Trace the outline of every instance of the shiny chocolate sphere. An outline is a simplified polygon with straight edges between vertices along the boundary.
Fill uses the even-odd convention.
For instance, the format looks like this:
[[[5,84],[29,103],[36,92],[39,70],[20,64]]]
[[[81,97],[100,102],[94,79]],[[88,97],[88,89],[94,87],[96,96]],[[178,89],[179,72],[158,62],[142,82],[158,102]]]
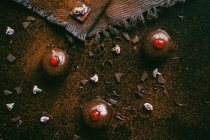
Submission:
[[[69,67],[69,55],[61,49],[57,48],[54,48],[47,50],[45,54],[43,55],[42,60],[42,65],[45,71],[48,75],[54,76],[58,76],[62,75],[66,73]]]
[[[112,107],[105,101],[101,99],[94,99],[84,105],[82,108],[83,118],[84,122],[90,127],[95,128],[103,128],[109,126],[113,119],[114,113],[114,111]]]
[[[143,47],[144,53],[151,58],[155,60],[158,60],[166,58],[169,56],[171,48],[173,47],[172,39],[171,38],[165,30],[157,29],[159,30],[154,31],[149,33],[145,40]]]

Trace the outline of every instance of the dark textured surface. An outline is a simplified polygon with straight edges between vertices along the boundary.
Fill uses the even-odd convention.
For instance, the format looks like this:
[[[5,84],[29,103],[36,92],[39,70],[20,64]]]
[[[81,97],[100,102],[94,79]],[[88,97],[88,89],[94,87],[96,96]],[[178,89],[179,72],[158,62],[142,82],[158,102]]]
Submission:
[[[140,24],[136,29],[130,31],[131,38],[138,34],[140,41],[135,52],[131,44],[124,40],[122,44],[122,53],[118,56],[114,56],[110,53],[111,45],[105,45],[104,54],[98,56],[97,52],[101,52],[99,48],[88,45],[85,47],[79,47],[75,48],[67,43],[63,34],[63,30],[50,24],[46,21],[14,4],[0,2],[0,90],[2,94],[0,94],[0,134],[6,140],[55,139],[68,140],[73,138],[75,134],[80,136],[84,140],[137,140],[141,139],[192,140],[210,140],[210,105],[203,102],[210,100],[210,65],[209,61],[210,57],[209,51],[210,33],[210,4],[209,0],[194,0],[181,4],[169,9],[161,9],[158,20],[147,21],[145,25]],[[175,48],[171,57],[178,57],[178,59],[169,60],[158,67],[167,83],[165,85],[168,92],[167,96],[164,94],[162,89],[156,90],[152,89],[153,78],[151,76],[151,72],[153,68],[157,67],[155,63],[149,65],[147,60],[142,55],[141,49],[143,38],[151,31],[159,28],[166,30],[171,36],[175,44]],[[126,117],[123,122],[115,117],[109,129],[105,130],[93,130],[88,128],[81,119],[81,110],[80,106],[99,95],[107,101],[111,98],[118,101],[114,109],[116,113],[120,113]],[[41,57],[52,43],[55,46],[66,50],[70,56],[70,71],[66,76],[54,81],[47,79],[45,74],[41,66]],[[141,75],[145,69],[150,76],[146,79],[145,84],[151,94],[141,98],[134,94],[128,92],[128,88],[135,89],[141,82]],[[79,82],[84,79],[88,79],[95,73],[99,73],[99,83],[95,85],[88,82],[82,89]],[[154,110],[150,118],[143,110],[143,103],[148,102],[154,106]],[[29,15],[35,17],[36,21],[31,24],[27,29],[24,29],[21,24]],[[33,96],[32,89],[35,83],[46,92]],[[6,26],[10,26],[15,29],[15,34],[11,37],[5,36]],[[41,124],[39,120],[44,111],[51,119],[45,124]],[[24,121],[18,129],[15,123],[11,122],[11,118],[19,117]],[[16,102],[14,109],[10,112],[5,109],[5,103]],[[115,72],[123,72],[121,83],[117,83],[115,77]],[[9,53],[13,54],[17,59],[11,63],[7,61],[6,57]],[[112,69],[108,66],[104,68],[102,64],[106,60],[110,60],[114,63]],[[21,87],[23,93],[18,96],[14,90],[15,87]],[[12,91],[13,95],[5,96],[3,93],[4,88]],[[180,103],[188,105],[181,107],[175,104],[174,98]],[[120,97],[112,96],[112,90],[113,88]],[[95,56],[89,59],[89,51],[93,52]],[[105,84],[104,80],[112,83],[110,85]],[[183,20],[176,15],[184,16]],[[76,71],[74,66],[79,66]]]

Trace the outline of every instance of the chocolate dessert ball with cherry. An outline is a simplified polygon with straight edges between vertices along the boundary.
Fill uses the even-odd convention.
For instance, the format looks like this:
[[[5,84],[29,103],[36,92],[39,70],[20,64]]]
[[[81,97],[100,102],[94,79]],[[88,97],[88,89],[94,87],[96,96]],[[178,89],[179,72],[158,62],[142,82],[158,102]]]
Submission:
[[[155,60],[160,60],[168,57],[170,53],[170,51],[173,46],[173,44],[171,38],[165,30],[157,29],[159,30],[154,31],[149,33],[145,40],[143,47],[144,53],[151,58]]]
[[[105,101],[101,99],[94,99],[84,105],[82,108],[83,115],[83,119],[88,126],[94,128],[103,128],[109,126],[113,119],[114,113],[114,111],[112,107]]]
[[[65,74],[68,69],[69,65],[69,55],[61,49],[57,48],[54,48],[47,50],[45,54],[43,55],[42,60],[42,64],[44,69],[48,75],[55,76],[59,76]]]

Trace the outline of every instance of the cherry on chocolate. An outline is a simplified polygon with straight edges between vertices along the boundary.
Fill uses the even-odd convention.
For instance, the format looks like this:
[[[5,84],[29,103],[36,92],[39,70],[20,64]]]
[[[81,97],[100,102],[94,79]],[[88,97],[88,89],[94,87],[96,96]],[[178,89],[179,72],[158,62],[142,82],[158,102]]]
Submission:
[[[58,66],[60,61],[58,56],[51,56],[50,61],[50,65],[56,67],[54,66]]]

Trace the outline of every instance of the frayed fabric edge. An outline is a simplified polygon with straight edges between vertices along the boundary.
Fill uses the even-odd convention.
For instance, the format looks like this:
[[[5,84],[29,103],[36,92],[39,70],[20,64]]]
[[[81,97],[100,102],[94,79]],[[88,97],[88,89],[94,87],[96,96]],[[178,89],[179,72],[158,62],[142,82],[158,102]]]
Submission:
[[[131,18],[128,18],[124,20],[119,24],[110,25],[101,31],[93,34],[88,34],[88,37],[86,38],[94,38],[94,44],[97,45],[102,41],[104,40],[108,40],[112,38],[112,37],[118,35],[120,31],[115,28],[116,26],[120,27],[120,28],[128,31],[130,29],[136,26],[138,22],[145,23],[146,20],[150,20],[158,18],[158,7],[170,7],[174,5],[178,2],[185,2],[185,0],[169,0],[165,2],[163,2],[163,3],[153,7],[143,12],[139,13],[140,14]]]

